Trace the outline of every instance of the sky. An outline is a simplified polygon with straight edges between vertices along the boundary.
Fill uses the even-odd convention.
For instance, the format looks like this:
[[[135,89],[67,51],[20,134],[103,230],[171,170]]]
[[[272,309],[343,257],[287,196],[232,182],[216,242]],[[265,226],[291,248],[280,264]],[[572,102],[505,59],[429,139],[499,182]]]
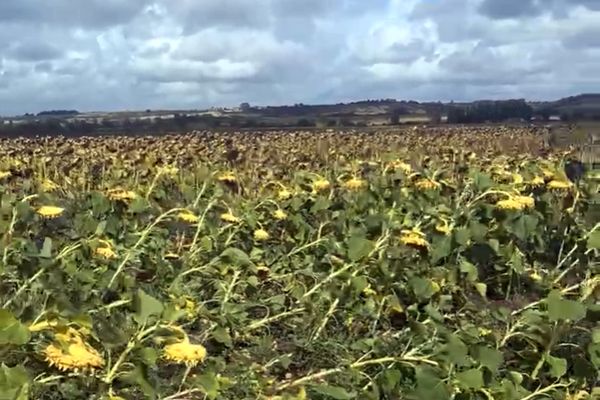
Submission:
[[[235,106],[243,102],[258,105],[336,103],[366,99],[389,98],[423,101],[465,101],[479,99],[525,98],[531,100],[550,100],[581,93],[600,92],[600,0],[84,0],[0,0],[0,116],[54,109],[76,109],[81,111],[198,108],[217,106]]]

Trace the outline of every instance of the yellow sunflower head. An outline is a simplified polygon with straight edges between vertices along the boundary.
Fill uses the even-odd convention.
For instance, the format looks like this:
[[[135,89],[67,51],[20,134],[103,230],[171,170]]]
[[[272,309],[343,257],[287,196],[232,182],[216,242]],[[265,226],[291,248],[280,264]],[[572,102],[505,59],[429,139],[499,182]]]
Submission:
[[[110,200],[117,201],[127,201],[134,200],[137,196],[136,192],[126,190],[121,188],[115,188],[107,191],[107,195]]]
[[[389,168],[395,171],[400,171],[404,173],[405,174],[409,174],[413,171],[411,165],[400,160],[395,160],[388,164],[388,168]]]
[[[401,232],[400,239],[401,243],[408,246],[421,249],[426,249],[429,247],[429,243],[427,242],[425,234],[415,229],[410,230],[404,230]]]
[[[273,212],[273,217],[276,219],[281,221],[287,219],[288,215],[286,212],[280,209],[277,209],[277,210]]]
[[[361,189],[366,186],[366,182],[364,180],[354,177],[344,183],[344,187],[349,190],[353,191],[357,191]]]
[[[270,237],[269,233],[266,230],[262,229],[258,229],[254,231],[253,235],[255,240],[260,241],[265,241],[269,239]]]
[[[433,190],[440,188],[441,185],[439,183],[427,178],[423,178],[415,182],[415,186],[418,190],[422,191]]]
[[[168,345],[164,349],[164,358],[171,361],[189,366],[194,366],[203,361],[206,357],[207,353],[205,347],[199,344],[194,344],[190,343],[188,338],[186,337],[183,341]]]
[[[42,182],[41,187],[43,191],[47,192],[51,192],[56,190],[60,187],[57,184],[52,181],[48,179],[44,179]]]
[[[95,253],[97,255],[105,259],[113,259],[117,257],[117,256],[113,249],[112,248],[107,246],[108,247],[100,247],[96,248]]]
[[[188,211],[185,211],[178,213],[177,218],[178,216],[178,219],[184,222],[194,224],[192,223],[196,223],[199,221],[199,217]]]
[[[220,217],[222,221],[230,223],[236,223],[240,222],[240,219],[229,212],[228,212],[220,214]]]
[[[561,180],[554,179],[547,183],[547,188],[553,190],[567,190],[571,188],[572,187],[572,183],[562,180]]]
[[[496,203],[496,207],[503,210],[508,210],[521,211],[527,209],[533,208],[535,204],[535,200],[531,197],[527,196],[513,196],[505,200],[501,200]]]
[[[286,200],[292,197],[292,193],[287,189],[283,188],[284,189],[279,190],[277,194],[278,199],[281,200]]]
[[[103,367],[104,363],[102,356],[90,345],[85,341],[79,332],[71,328],[64,334],[55,334],[56,341],[48,345],[43,351],[43,355],[48,363],[62,371],[87,371]]]
[[[59,207],[55,206],[42,206],[36,210],[37,211],[35,212],[43,218],[47,219],[51,219],[56,218],[62,215],[64,211],[64,208]]]
[[[237,182],[237,177],[231,172],[227,172],[218,176],[218,181],[226,183],[233,183]]]
[[[317,179],[312,183],[312,187],[314,192],[319,192],[327,190],[331,187],[331,185],[329,181],[325,179]]]

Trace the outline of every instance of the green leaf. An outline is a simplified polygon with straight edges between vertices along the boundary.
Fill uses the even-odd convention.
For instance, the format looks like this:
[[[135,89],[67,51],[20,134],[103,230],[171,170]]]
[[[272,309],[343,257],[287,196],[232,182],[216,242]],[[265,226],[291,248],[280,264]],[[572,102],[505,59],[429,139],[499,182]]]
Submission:
[[[472,282],[476,282],[478,278],[478,271],[475,265],[471,263],[464,259],[463,258],[460,262],[460,266],[459,267],[461,272],[466,274],[467,281]]]
[[[592,332],[592,339],[593,343],[600,343],[600,327],[598,328],[594,328]]]
[[[354,262],[358,261],[368,256],[370,252],[374,249],[374,245],[372,241],[368,240],[363,237],[359,236],[354,236],[349,239],[347,244],[348,248],[347,254],[350,260]]]
[[[392,393],[400,381],[402,375],[400,371],[393,369],[391,370],[385,370],[382,375],[380,379],[381,379],[381,386],[385,393]]]
[[[146,395],[146,398],[153,399],[157,397],[155,388],[151,384],[148,380],[144,368],[140,365],[136,365],[134,369],[123,374],[122,379],[129,384],[138,386],[142,392]]]
[[[44,241],[42,249],[40,252],[40,257],[49,259],[52,258],[52,239],[48,237],[46,237]]]
[[[149,366],[155,366],[159,356],[157,350],[153,348],[149,347],[145,347],[140,350],[139,353],[141,359],[144,363],[145,364]]]
[[[357,277],[352,277],[351,280],[352,285],[357,292],[362,292],[369,284],[367,277],[363,276],[355,276]]]
[[[546,363],[550,366],[550,372],[551,376],[555,378],[559,378],[563,376],[566,372],[567,368],[567,361],[566,359],[554,357],[546,353],[545,358]]]
[[[231,263],[238,266],[244,266],[251,265],[252,263],[247,253],[239,249],[235,248],[227,248],[221,253],[220,257],[227,262]]]
[[[450,399],[450,393],[446,385],[437,375],[434,370],[428,367],[416,367],[416,380],[417,384],[413,399],[424,400],[446,400]]]
[[[220,387],[218,379],[216,375],[212,372],[207,372],[207,373],[200,375],[193,379],[195,384],[199,385],[201,389],[204,393],[209,399],[216,399],[219,393],[219,389]]]
[[[135,320],[140,324],[147,322],[148,318],[152,316],[158,316],[162,313],[164,309],[163,305],[160,301],[153,297],[145,293],[142,289],[138,289],[135,301],[136,314],[134,316]]]
[[[600,249],[600,230],[597,229],[597,230],[591,233],[588,238],[587,243],[587,248],[590,249]]]
[[[344,388],[336,386],[327,385],[323,384],[324,385],[313,385],[312,388],[314,391],[322,395],[328,396],[329,398],[339,400],[346,400],[355,398],[357,394],[347,392]]]
[[[432,245],[431,256],[431,260],[432,264],[437,264],[441,260],[448,256],[452,253],[452,235],[445,235],[445,236],[434,238]]]
[[[471,236],[471,232],[465,227],[461,227],[454,230],[454,237],[456,241],[459,245],[465,246],[469,243]]]
[[[475,349],[474,358],[483,366],[489,369],[491,372],[496,373],[504,361],[503,357],[503,353],[496,349],[480,346]]]
[[[560,291],[556,290],[551,291],[546,300],[548,308],[548,313],[549,319],[553,322],[561,320],[568,320],[576,322],[584,318],[586,314],[586,308],[582,303],[575,301],[563,299]]]
[[[439,286],[432,281],[428,279],[417,277],[410,279],[409,284],[416,296],[422,301],[429,299],[440,290]]]
[[[459,385],[464,388],[469,389],[474,389],[476,390],[481,388],[484,386],[483,375],[481,371],[477,369],[471,369],[458,373],[456,376]]]
[[[20,365],[10,368],[3,364],[0,367],[0,400],[29,400],[30,377],[26,369]]]
[[[28,328],[19,322],[10,311],[4,309],[0,309],[0,345],[5,345],[9,344],[20,345],[26,344],[30,338],[30,334]]]
[[[460,366],[465,365],[468,353],[468,348],[457,335],[449,335],[447,340],[447,344],[443,348],[443,352],[446,356],[449,361],[455,364]]]
[[[600,343],[590,343],[588,346],[588,352],[590,356],[590,360],[591,360],[595,367],[600,369]]]
[[[476,289],[480,295],[484,298],[486,298],[487,292],[487,285],[484,283],[476,283],[475,286]]]
[[[215,329],[212,333],[213,338],[218,342],[224,344],[228,347],[232,347],[232,340],[230,335],[227,329],[220,327]]]

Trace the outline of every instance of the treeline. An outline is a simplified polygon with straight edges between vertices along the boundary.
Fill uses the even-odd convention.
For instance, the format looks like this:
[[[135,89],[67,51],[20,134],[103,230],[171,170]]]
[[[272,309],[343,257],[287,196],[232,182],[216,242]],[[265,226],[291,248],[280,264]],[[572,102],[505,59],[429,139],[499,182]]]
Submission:
[[[512,119],[517,119],[530,120],[533,115],[533,108],[524,100],[520,100],[492,101],[478,102],[465,106],[457,106],[449,105],[447,111],[448,119],[448,123],[474,123],[497,122],[501,122]]]

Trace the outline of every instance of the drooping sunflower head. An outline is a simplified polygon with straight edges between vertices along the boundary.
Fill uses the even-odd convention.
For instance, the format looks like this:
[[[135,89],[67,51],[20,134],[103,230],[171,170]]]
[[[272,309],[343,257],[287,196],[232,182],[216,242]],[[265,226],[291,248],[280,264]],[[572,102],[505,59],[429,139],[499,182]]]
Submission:
[[[236,223],[240,222],[240,219],[232,214],[231,212],[221,213],[220,217],[222,221],[230,223]]]
[[[253,234],[255,240],[260,241],[265,241],[269,239],[270,237],[269,233],[266,230],[262,229],[256,229]]]
[[[111,247],[106,246],[102,246],[97,248],[96,247],[95,254],[105,259],[113,259],[117,257],[116,253],[114,251]]]
[[[226,172],[221,174],[220,174],[217,179],[218,181],[226,183],[236,183],[237,181],[237,177],[231,172]]]
[[[286,212],[281,209],[277,209],[277,210],[273,212],[273,217],[278,220],[281,221],[287,219],[288,215]]]
[[[62,371],[73,371],[77,372],[86,371],[102,368],[104,364],[104,360],[97,350],[84,340],[81,333],[69,327],[66,333],[59,333],[55,335],[55,341],[47,346],[42,352],[46,360],[50,365],[55,367]]]
[[[182,221],[191,224],[196,223],[199,221],[199,217],[189,211],[183,211],[177,214],[177,218]]]
[[[205,347],[199,344],[194,344],[190,343],[187,337],[183,341],[168,345],[164,348],[164,358],[170,361],[190,366],[194,366],[203,361],[206,357],[207,353]]]
[[[421,249],[427,249],[429,246],[429,244],[424,233],[416,229],[409,230],[401,230],[400,241],[401,243],[410,247]]]
[[[321,192],[327,190],[331,187],[331,185],[329,181],[325,179],[317,179],[312,183],[312,187],[314,192]]]
[[[115,188],[107,191],[107,196],[110,200],[117,201],[129,201],[134,200],[137,196],[136,192],[126,190],[121,188]]]
[[[554,179],[547,183],[547,188],[553,190],[567,190],[571,188],[573,186],[572,183],[564,180],[563,180]]]
[[[60,217],[63,213],[64,212],[64,208],[59,207],[55,206],[40,206],[36,211],[37,214],[46,219],[52,219]]]
[[[418,180],[415,182],[415,187],[420,191],[425,191],[439,189],[441,185],[439,183],[427,178],[423,178]]]
[[[533,208],[535,204],[535,201],[533,197],[525,196],[513,196],[505,200],[501,200],[496,203],[496,207],[500,209],[505,210],[521,211],[527,209]]]
[[[352,191],[357,191],[365,187],[366,186],[366,182],[364,180],[354,177],[344,183],[344,187],[349,190]]]

